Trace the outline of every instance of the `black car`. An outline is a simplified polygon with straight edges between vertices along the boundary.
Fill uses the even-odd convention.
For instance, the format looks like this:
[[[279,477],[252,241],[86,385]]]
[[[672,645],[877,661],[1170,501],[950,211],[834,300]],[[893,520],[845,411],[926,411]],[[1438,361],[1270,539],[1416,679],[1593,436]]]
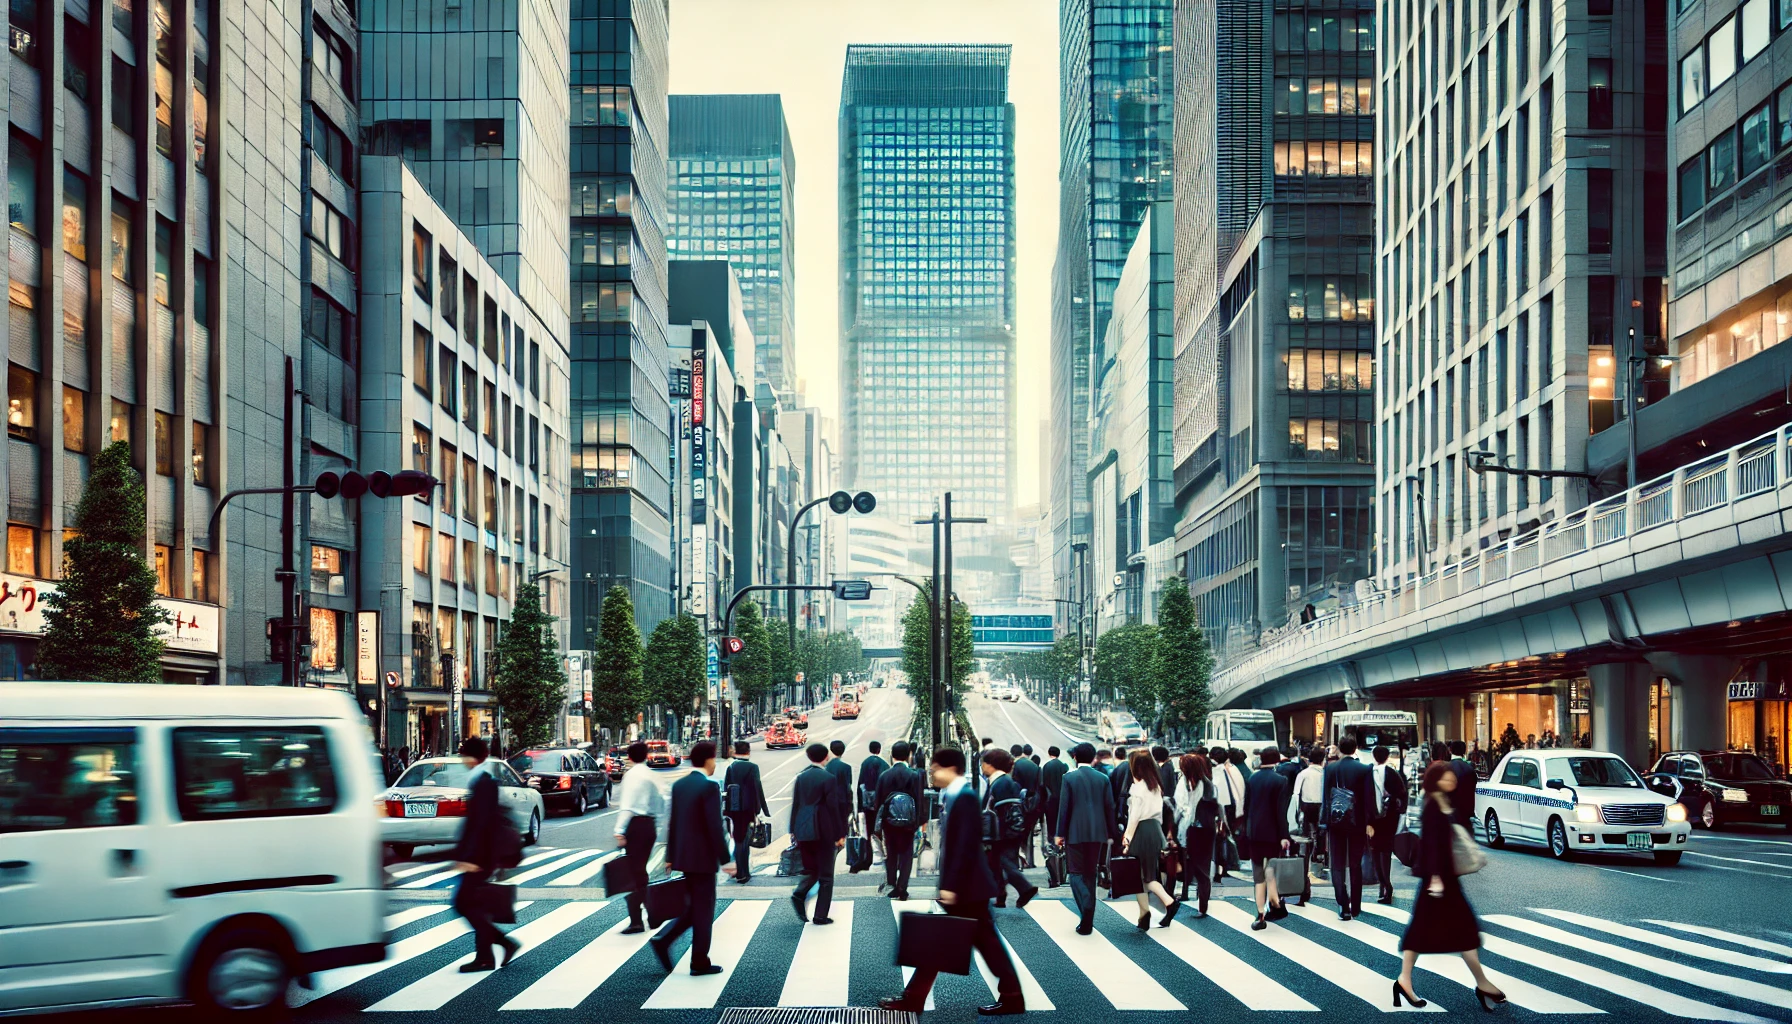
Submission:
[[[510,758],[508,763],[521,775],[527,785],[539,791],[545,810],[551,811],[557,807],[566,809],[576,816],[582,816],[589,806],[608,807],[610,798],[610,779],[600,764],[588,754],[580,750],[568,748],[539,748],[522,751]]]
[[[1679,800],[1687,809],[1689,821],[1706,829],[1734,823],[1777,824],[1792,829],[1792,784],[1776,776],[1765,760],[1750,751],[1675,751],[1662,755],[1645,779],[1651,789]]]

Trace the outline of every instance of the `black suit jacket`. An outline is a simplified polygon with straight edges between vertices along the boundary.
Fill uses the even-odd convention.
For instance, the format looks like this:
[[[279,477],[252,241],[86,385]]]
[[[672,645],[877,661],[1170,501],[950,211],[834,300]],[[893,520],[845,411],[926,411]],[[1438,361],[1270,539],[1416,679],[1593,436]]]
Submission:
[[[1342,787],[1354,794],[1354,808],[1351,819],[1335,827],[1360,830],[1370,823],[1374,814],[1375,802],[1374,786],[1370,766],[1363,763],[1354,756],[1345,756],[1338,761],[1326,766],[1323,772],[1320,818],[1326,821],[1334,789]]]
[[[842,821],[849,819],[856,801],[853,796],[852,767],[840,758],[834,758],[824,763],[824,767],[837,780],[839,811]]]
[[[1061,784],[1058,813],[1053,829],[1053,839],[1061,838],[1068,844],[1105,842],[1119,837],[1115,808],[1109,779],[1098,770],[1088,766],[1080,766],[1065,774]]]
[[[1308,763],[1305,758],[1291,759],[1280,762],[1276,767],[1277,772],[1287,778],[1292,786],[1295,780]]]
[[[1473,824],[1476,819],[1475,798],[1478,776],[1473,764],[1464,758],[1453,758],[1449,763],[1456,776],[1457,788],[1449,797],[1453,809],[1454,821],[1473,830]]]
[[[478,865],[485,875],[495,870],[495,852],[497,829],[511,827],[499,805],[499,785],[488,772],[479,772],[474,776],[467,800],[467,809],[453,857],[457,861]]]
[[[1242,834],[1253,844],[1263,844],[1265,849],[1270,845],[1290,838],[1287,816],[1287,807],[1291,789],[1289,781],[1272,768],[1264,767],[1251,774],[1245,784]]]
[[[722,827],[720,791],[707,775],[693,771],[671,787],[668,818],[666,861],[670,868],[688,874],[713,874],[731,858]]]
[[[880,812],[887,801],[896,793],[903,792],[910,794],[915,806],[915,827],[919,826],[927,812],[922,775],[907,764],[898,762],[878,775],[875,809]]]
[[[749,818],[759,814],[770,816],[769,806],[764,793],[758,766],[748,760],[736,758],[731,761],[723,779],[724,792],[728,785],[740,785],[742,789],[744,810],[730,814],[734,817]]]
[[[1060,800],[1062,781],[1070,769],[1066,763],[1054,758],[1043,765],[1041,769],[1048,807],[1055,808]]]
[[[980,810],[977,797],[967,789],[948,804],[942,821],[939,854],[939,890],[953,892],[960,907],[985,903],[996,895],[995,879],[990,871],[982,842]]]
[[[1128,793],[1132,781],[1129,761],[1117,762],[1108,777],[1114,806],[1114,815],[1119,830],[1123,832],[1128,812]]]
[[[881,774],[889,769],[889,765],[879,755],[870,755],[861,764],[859,771],[859,788],[855,791],[860,812],[871,812],[876,808],[875,795]],[[862,793],[868,788],[874,795],[871,805],[867,806]]]
[[[1025,758],[1020,758],[1014,765],[1011,774],[1016,784],[1030,795],[1038,795],[1043,802],[1042,781],[1042,771],[1040,766]]]
[[[846,822],[842,810],[838,778],[826,768],[812,764],[800,772],[794,781],[790,825],[793,841],[822,841],[832,843],[846,835]]]

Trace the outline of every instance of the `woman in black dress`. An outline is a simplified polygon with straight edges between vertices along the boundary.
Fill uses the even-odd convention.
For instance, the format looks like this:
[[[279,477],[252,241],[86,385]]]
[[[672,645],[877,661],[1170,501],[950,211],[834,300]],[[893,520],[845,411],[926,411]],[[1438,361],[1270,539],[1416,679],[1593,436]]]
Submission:
[[[1505,995],[1488,979],[1477,957],[1480,940],[1477,920],[1460,887],[1454,863],[1454,824],[1449,796],[1457,784],[1447,761],[1430,764],[1422,778],[1423,800],[1419,849],[1415,871],[1422,884],[1401,943],[1403,966],[1393,988],[1394,1006],[1400,1006],[1403,998],[1417,1008],[1427,1004],[1413,993],[1412,970],[1420,953],[1458,953],[1464,958],[1475,980],[1477,999],[1488,1012],[1506,1001]]]

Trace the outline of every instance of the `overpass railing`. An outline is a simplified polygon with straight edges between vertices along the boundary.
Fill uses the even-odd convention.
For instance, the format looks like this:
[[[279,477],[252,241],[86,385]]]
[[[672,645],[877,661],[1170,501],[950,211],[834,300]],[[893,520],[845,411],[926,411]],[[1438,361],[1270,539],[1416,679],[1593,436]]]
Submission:
[[[1223,664],[1215,670],[1214,693],[1222,697],[1247,681],[1281,665],[1303,660],[1315,649],[1334,640],[1423,611],[1486,586],[1510,580],[1547,565],[1792,484],[1792,425],[1788,425],[1602,500],[1557,520],[1451,563],[1422,576],[1310,621],[1263,633],[1255,645],[1232,644],[1219,652]]]

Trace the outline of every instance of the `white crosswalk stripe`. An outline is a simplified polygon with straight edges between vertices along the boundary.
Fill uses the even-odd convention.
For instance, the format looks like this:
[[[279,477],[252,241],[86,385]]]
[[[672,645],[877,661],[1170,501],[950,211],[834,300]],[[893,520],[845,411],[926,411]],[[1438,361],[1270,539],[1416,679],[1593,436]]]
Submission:
[[[1655,919],[1645,919],[1644,923],[1744,946],[1764,952],[1768,952],[1792,958],[1792,947],[1757,937],[1705,926]]]
[[[1061,902],[1035,899],[1025,910],[1067,957],[1077,963],[1102,995],[1118,1010],[1187,1010],[1185,1006],[1141,967],[1099,932],[1084,936],[1076,934],[1079,918],[1075,910]]]
[[[1149,933],[1158,943],[1252,1010],[1316,1011],[1318,1008],[1213,941],[1186,926],[1174,925],[1169,928],[1153,928]],[[1107,905],[1123,916],[1130,916],[1136,909],[1136,901],[1111,901]]]
[[[502,1006],[502,1010],[570,1009],[577,1006],[599,988],[617,970],[641,950],[650,937],[650,932],[622,935],[629,923],[625,917],[598,937],[561,961],[543,976]]]
[[[1393,1011],[1391,978],[1377,973],[1342,955],[1277,923],[1273,923],[1261,931],[1249,930],[1255,916],[1230,903],[1216,902],[1210,904],[1209,913],[1214,918],[1341,988],[1349,994],[1383,1011]],[[1440,1011],[1443,1007],[1432,1001],[1419,1011]],[[1414,1008],[1402,1005],[1401,1010]]]
[[[436,1011],[455,997],[469,990],[490,973],[461,973],[458,967],[472,960],[473,954],[469,954],[368,1007],[369,1012],[396,1011]],[[520,946],[512,959],[525,956],[535,947],[589,916],[606,904],[602,902],[574,902],[561,905],[510,932],[510,938]]]
[[[386,916],[384,926],[388,932],[397,930],[410,923],[445,912],[451,908],[446,904],[425,904],[406,909]]]
[[[1675,940],[1665,949],[1686,956],[1769,973],[1792,974],[1792,964],[1688,940]],[[1659,933],[1571,911],[1533,908],[1533,912],[1585,928],[1596,930],[1653,946],[1660,946],[1664,938]]]
[[[506,876],[503,880],[505,884],[519,886],[547,875],[557,873],[598,854],[598,850],[587,850],[576,852],[558,859],[546,862],[520,874]]]
[[[854,901],[833,902],[829,915],[833,923],[826,926],[806,925],[803,929],[778,1002],[778,1006],[846,1006],[851,964],[851,943]]]
[[[694,978],[690,973],[692,956],[688,948],[669,976],[643,1005],[642,1009],[694,1009],[714,1007],[772,902],[760,899],[738,899],[730,902],[714,922],[709,959],[724,968],[723,973]]]
[[[620,856],[623,851],[615,849],[546,883],[550,886],[579,886],[585,884],[600,873],[606,864]]]

